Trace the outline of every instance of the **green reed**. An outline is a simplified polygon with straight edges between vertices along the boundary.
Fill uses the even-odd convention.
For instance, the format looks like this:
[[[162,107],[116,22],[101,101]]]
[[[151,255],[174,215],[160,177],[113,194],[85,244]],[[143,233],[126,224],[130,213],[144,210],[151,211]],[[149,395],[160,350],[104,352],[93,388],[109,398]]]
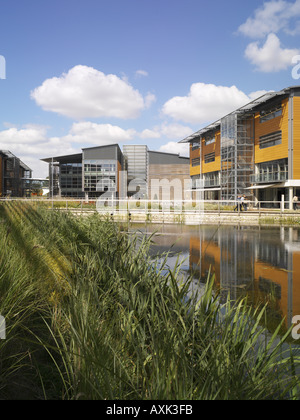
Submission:
[[[152,238],[140,239],[120,231],[117,225],[109,221],[101,221],[97,215],[77,217],[65,213],[14,204],[2,204],[0,208],[0,312],[7,321],[7,340],[0,340],[0,398],[62,399],[156,399],[160,400],[237,399],[297,399],[299,394],[299,356],[286,343],[291,331],[279,336],[281,325],[271,334],[263,324],[267,307],[252,310],[245,299],[235,303],[228,300],[223,304],[214,288],[213,278],[208,278],[203,295],[189,294],[192,278],[183,279],[178,265],[174,270],[167,269],[167,255],[163,263],[151,260],[148,253]]]

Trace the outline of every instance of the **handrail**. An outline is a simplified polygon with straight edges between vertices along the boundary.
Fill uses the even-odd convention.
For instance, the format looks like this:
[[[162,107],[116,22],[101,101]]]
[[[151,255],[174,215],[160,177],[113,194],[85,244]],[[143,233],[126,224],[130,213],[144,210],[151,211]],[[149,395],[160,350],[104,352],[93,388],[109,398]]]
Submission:
[[[209,212],[221,214],[222,212],[230,213],[238,212],[251,213],[256,212],[260,213],[267,212],[281,213],[294,211],[292,204],[288,201],[264,201],[244,200],[248,208],[240,208],[237,204],[241,201],[231,200],[167,200],[127,199],[123,200],[109,198],[104,201],[104,199],[90,199],[88,200],[80,198],[43,198],[8,198],[0,197],[0,204],[12,202],[29,203],[34,203],[38,205],[43,205],[48,208],[57,209],[66,209],[95,210],[100,213],[116,212],[155,213],[161,212],[177,214],[186,213],[209,213]],[[300,200],[297,205],[300,210]]]

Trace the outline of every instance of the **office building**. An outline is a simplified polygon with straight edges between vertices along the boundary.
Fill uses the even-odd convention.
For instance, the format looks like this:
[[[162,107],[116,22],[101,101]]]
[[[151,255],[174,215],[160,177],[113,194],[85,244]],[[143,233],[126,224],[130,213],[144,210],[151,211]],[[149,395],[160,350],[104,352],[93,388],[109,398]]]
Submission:
[[[22,197],[30,195],[30,188],[31,186],[30,181],[32,177],[32,170],[24,163],[17,157],[8,150],[0,150],[0,197]]]
[[[294,86],[275,92],[268,93],[203,128],[181,141],[190,144],[190,173],[194,191],[201,191],[206,199],[237,199],[237,195],[244,194],[250,198],[256,197],[259,201],[280,201],[282,196],[291,203],[292,198],[295,193],[300,197],[300,86]]]
[[[177,196],[183,196],[186,183],[190,181],[189,166],[189,158],[180,156],[176,154],[150,151],[146,145],[125,145],[122,152],[118,144],[82,148],[82,153],[41,159],[49,164],[49,178],[50,196],[96,198],[101,196],[105,193],[107,197],[112,196],[123,199],[133,197],[159,199],[166,198],[173,199],[175,195],[174,191],[177,187]],[[166,195],[169,188],[170,196]]]

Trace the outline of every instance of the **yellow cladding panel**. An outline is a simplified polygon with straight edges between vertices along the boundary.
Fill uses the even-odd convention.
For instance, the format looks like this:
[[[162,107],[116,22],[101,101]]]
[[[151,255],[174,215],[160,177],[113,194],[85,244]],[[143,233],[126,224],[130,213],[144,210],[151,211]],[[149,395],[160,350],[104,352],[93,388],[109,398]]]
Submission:
[[[190,176],[200,175],[200,164],[197,166],[192,167],[192,160],[195,158],[199,158],[200,156],[200,148],[196,149],[197,150],[192,150],[192,146],[190,143]]]
[[[294,97],[294,103],[293,101],[294,106],[293,125],[293,179],[300,179],[300,97]]]
[[[265,122],[260,123],[260,118],[259,113],[256,113],[255,118],[255,163],[258,163],[276,160],[286,158],[288,157],[288,99],[282,100],[282,115]],[[282,132],[282,144],[263,149],[259,149],[259,138],[264,135],[269,134],[281,130]]]
[[[221,137],[220,131],[219,131],[215,133],[215,142],[211,144],[207,145],[205,145],[204,138],[202,144],[203,148],[202,157],[202,172],[205,173],[220,171],[221,167],[220,145]],[[215,162],[205,163],[205,155],[208,154],[215,152]]]

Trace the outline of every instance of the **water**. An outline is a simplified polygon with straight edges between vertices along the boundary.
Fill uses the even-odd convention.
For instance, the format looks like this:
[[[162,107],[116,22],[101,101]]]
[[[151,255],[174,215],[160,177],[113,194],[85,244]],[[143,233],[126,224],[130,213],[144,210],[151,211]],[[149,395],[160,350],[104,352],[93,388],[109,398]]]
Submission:
[[[225,300],[230,292],[231,298],[236,299],[241,296],[247,296],[249,302],[255,307],[261,302],[268,303],[269,312],[272,313],[272,321],[277,325],[279,321],[283,319],[287,328],[291,326],[293,316],[300,315],[300,228],[296,227],[262,226],[230,226],[202,225],[198,227],[182,225],[148,225],[131,226],[131,231],[137,230],[143,234],[149,234],[156,232],[152,239],[154,243],[151,249],[152,255],[160,255],[169,251],[167,263],[172,270],[179,256],[183,273],[192,274],[195,286],[203,289],[209,272],[215,274],[216,284],[220,287],[221,297]]]

